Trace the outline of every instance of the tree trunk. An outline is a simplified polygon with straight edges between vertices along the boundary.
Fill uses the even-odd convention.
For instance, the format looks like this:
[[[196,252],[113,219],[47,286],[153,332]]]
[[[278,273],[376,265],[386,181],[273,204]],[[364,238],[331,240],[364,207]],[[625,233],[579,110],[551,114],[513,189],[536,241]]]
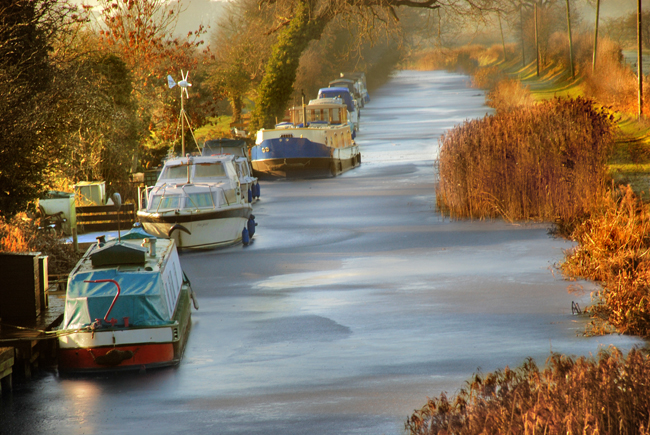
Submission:
[[[574,78],[575,75],[574,70],[573,52],[572,43],[571,23],[570,14],[570,7],[569,0],[566,0],[567,18],[568,32],[569,50],[570,64],[570,68],[571,78]]]
[[[311,17],[309,6],[302,0],[297,2],[295,14],[289,23],[281,32],[277,42],[273,48],[271,56],[266,66],[264,77],[258,89],[259,93],[255,108],[252,114],[251,129],[266,128],[273,128],[276,122],[276,118],[282,119],[293,90],[293,86],[301,55],[311,41],[320,38],[325,27],[332,18],[327,16],[315,18]]]
[[[507,54],[506,49],[505,42],[502,25],[500,14],[499,12],[498,16],[500,31],[502,42],[503,52],[504,58],[504,62],[507,61]]]
[[[234,95],[230,97],[230,101],[232,112],[232,122],[237,123],[241,122],[241,115],[243,103],[241,95]]]
[[[638,64],[638,114],[639,120],[643,115],[643,78],[642,55],[642,50],[643,46],[642,39],[642,0],[637,0],[637,30],[638,56],[637,60]]]
[[[599,17],[599,12],[600,0],[596,0],[596,15],[594,35],[593,59],[592,62],[592,73],[595,73],[597,54],[598,31]]]
[[[539,77],[540,73],[540,56],[539,51],[538,28],[538,8],[537,1],[535,1],[534,6],[534,33],[535,37],[536,55],[536,76]]]
[[[523,3],[521,3],[520,6],[520,14],[521,40],[522,62],[522,67],[526,67],[525,56],[525,50],[524,29],[523,8]]]

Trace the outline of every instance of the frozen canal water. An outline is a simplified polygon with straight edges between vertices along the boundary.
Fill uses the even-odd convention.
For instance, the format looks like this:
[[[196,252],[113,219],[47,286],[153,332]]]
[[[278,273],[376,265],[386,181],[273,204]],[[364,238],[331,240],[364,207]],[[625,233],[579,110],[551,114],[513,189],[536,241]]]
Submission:
[[[551,351],[587,355],[610,343],[626,349],[641,341],[627,337],[584,338],[578,335],[586,320],[571,316],[571,300],[584,304],[588,297],[567,293],[568,284],[551,270],[569,244],[549,237],[545,225],[511,225],[501,222],[450,222],[435,212],[434,167],[439,135],[463,120],[486,115],[483,92],[466,87],[466,77],[447,72],[402,72],[372,95],[373,101],[363,110],[361,135],[357,138],[363,153],[363,166],[333,179],[265,183],[255,211],[259,224],[253,245],[212,251],[185,253],[180,258],[202,305],[193,315],[193,328],[184,360],[178,368],[138,374],[77,378],[58,377],[56,373],[42,372],[36,381],[17,385],[14,393],[1,399],[0,434],[284,434],[401,434],[406,416],[443,390],[453,394],[474,371],[520,365],[528,355],[543,363]]]

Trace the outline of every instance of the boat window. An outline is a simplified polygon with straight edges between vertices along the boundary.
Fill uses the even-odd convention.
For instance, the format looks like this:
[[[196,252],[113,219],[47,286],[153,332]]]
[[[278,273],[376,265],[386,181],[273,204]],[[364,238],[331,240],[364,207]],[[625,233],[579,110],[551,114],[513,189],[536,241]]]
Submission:
[[[161,211],[166,210],[178,209],[180,204],[180,195],[171,195],[167,196],[157,195],[153,195],[149,209],[153,211],[157,210]]]
[[[212,196],[210,192],[201,192],[199,193],[194,193],[188,194],[185,203],[185,208],[212,208],[213,206]]]
[[[206,163],[195,164],[195,174],[194,174],[196,178],[209,177],[222,177],[226,176],[225,168],[223,166],[220,162],[212,162]]]
[[[187,165],[178,165],[176,166],[166,166],[163,171],[160,178],[163,179],[170,179],[187,178]]]
[[[284,138],[293,138],[293,134],[281,134],[281,136],[279,137]]]

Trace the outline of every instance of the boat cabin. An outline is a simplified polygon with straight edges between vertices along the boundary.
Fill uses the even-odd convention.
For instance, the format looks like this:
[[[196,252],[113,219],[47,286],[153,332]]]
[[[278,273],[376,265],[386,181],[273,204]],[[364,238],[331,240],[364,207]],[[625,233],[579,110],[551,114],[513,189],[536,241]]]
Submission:
[[[304,107],[294,107],[290,109],[290,121],[291,125],[297,125],[304,124],[304,114],[306,114],[306,119],[308,124],[320,123],[334,125],[347,124],[348,120],[348,114],[346,106],[340,98],[324,98],[310,101],[308,105]]]

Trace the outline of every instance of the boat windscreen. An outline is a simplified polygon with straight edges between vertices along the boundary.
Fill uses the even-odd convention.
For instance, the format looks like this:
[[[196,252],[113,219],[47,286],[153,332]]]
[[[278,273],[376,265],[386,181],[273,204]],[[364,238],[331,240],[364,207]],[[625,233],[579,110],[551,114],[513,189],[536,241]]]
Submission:
[[[209,163],[201,163],[195,164],[195,172],[194,174],[195,178],[220,177],[225,177],[226,173],[225,169],[221,162],[211,162]]]
[[[185,203],[185,208],[213,208],[214,206],[211,192],[200,192],[198,193],[188,193]]]
[[[178,165],[176,166],[166,166],[161,174],[160,179],[172,179],[187,178],[187,165]]]
[[[148,210],[153,211],[174,210],[180,208],[180,195],[170,195],[166,196],[160,195],[153,195]]]

